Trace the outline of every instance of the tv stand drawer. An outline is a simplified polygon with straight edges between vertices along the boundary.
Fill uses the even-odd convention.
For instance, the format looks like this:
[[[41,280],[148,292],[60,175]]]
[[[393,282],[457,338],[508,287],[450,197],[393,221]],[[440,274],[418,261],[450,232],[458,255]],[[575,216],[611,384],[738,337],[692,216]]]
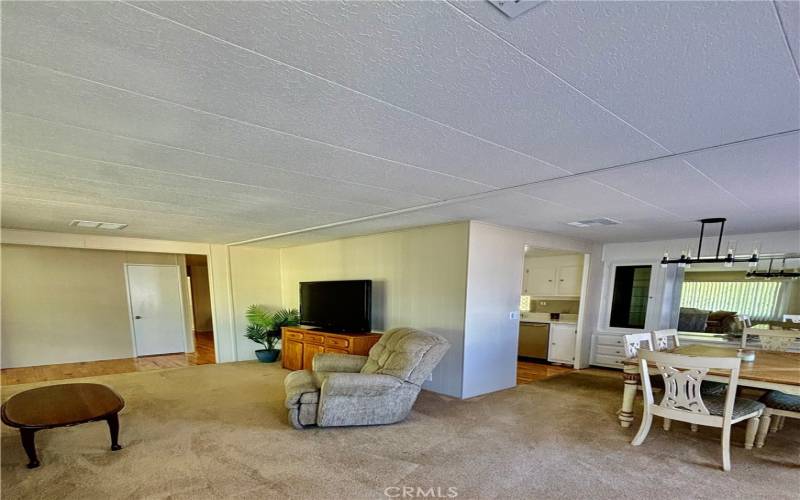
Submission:
[[[312,343],[321,344],[325,343],[325,336],[323,335],[311,333],[303,333],[303,340],[308,343]]]
[[[286,334],[286,338],[292,340],[298,340],[298,341],[303,339],[303,334],[301,333],[291,331],[287,331]]]
[[[337,347],[345,349],[349,346],[349,339],[345,338],[330,336],[326,336],[325,341],[325,345],[330,346]]]

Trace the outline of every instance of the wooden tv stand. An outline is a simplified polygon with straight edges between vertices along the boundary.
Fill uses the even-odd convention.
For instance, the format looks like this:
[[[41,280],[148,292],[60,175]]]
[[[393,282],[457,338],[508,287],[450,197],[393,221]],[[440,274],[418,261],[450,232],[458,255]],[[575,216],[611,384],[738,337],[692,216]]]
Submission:
[[[361,355],[368,355],[370,349],[380,338],[381,334],[369,333],[348,333],[328,332],[320,330],[295,327],[282,327],[282,367],[291,370],[311,369],[313,357],[318,353],[335,353]]]

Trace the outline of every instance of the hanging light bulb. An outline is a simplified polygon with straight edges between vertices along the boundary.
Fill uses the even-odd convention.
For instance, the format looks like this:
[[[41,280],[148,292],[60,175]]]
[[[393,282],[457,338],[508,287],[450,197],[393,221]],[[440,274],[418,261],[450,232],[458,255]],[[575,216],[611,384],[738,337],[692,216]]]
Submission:
[[[732,268],[734,264],[735,253],[736,249],[736,241],[730,241],[728,245],[728,249],[723,266],[728,268]]]
[[[751,257],[748,260],[748,266],[751,267],[757,267],[759,259],[760,249],[760,243],[756,242],[753,249]]]
[[[686,266],[687,252],[686,250],[681,250],[681,255],[677,264],[678,268],[685,268]]]

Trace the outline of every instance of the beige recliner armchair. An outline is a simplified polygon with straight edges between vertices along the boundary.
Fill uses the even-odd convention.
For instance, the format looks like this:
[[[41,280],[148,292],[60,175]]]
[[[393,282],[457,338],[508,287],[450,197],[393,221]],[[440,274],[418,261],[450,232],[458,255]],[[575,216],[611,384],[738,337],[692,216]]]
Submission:
[[[299,429],[312,425],[323,427],[388,424],[404,420],[411,410],[423,383],[429,376],[449,347],[448,341],[437,335],[408,328],[397,328],[384,333],[378,343],[373,346],[368,357],[345,354],[317,354],[313,360],[313,371],[303,370],[290,373],[285,379],[286,405],[289,411],[289,419],[293,426]]]

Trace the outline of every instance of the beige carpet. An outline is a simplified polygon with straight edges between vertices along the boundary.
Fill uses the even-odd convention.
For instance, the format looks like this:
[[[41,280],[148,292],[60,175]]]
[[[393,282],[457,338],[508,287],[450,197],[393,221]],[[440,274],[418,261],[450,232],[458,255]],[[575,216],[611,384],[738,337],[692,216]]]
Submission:
[[[800,424],[793,420],[761,450],[746,451],[742,448],[743,428],[734,431],[733,472],[725,473],[719,469],[718,431],[707,429],[693,435],[685,424],[675,422],[670,433],[662,431],[658,421],[645,444],[637,449],[628,444],[636,429],[620,429],[616,419],[621,387],[620,374],[596,370],[570,374],[463,402],[423,392],[410,418],[404,423],[385,427],[295,430],[288,425],[283,404],[282,380],[286,372],[277,366],[246,362],[104,376],[91,379],[113,386],[128,402],[121,418],[121,451],[110,453],[106,424],[98,423],[40,432],[37,438],[42,468],[27,471],[17,432],[4,426],[2,433],[2,495],[4,499],[29,498],[383,498],[386,487],[441,488],[442,496],[453,486],[461,498],[797,498],[800,493]],[[3,400],[30,386],[4,387]]]

